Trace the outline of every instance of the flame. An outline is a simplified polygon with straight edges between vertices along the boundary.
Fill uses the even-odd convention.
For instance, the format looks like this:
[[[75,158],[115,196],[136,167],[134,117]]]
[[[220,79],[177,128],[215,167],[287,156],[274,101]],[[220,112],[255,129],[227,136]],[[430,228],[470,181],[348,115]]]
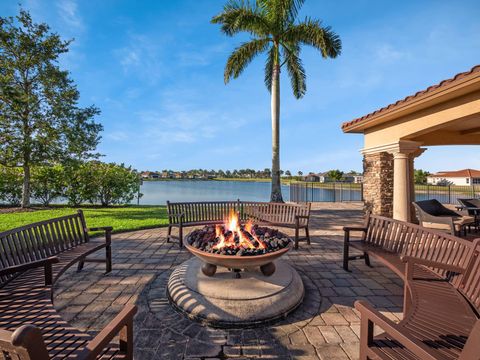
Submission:
[[[264,241],[257,237],[253,229],[253,224],[251,220],[246,223],[243,228],[241,227],[238,215],[234,210],[231,210],[229,216],[225,221],[225,225],[216,225],[215,229],[216,237],[218,241],[213,248],[218,250],[227,247],[237,246],[247,249],[266,249],[267,247]],[[236,238],[238,238],[238,243],[234,242]]]

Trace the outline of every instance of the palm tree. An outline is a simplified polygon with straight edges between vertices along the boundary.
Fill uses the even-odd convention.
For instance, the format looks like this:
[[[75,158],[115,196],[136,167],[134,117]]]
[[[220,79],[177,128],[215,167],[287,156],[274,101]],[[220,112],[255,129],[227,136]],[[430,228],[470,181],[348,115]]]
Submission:
[[[231,0],[224,7],[223,11],[210,21],[215,24],[221,24],[221,31],[228,36],[232,36],[242,32],[250,34],[252,38],[235,49],[227,61],[224,73],[224,80],[227,84],[231,78],[237,78],[257,55],[266,52],[267,56],[265,67],[265,84],[271,93],[272,151],[272,175],[271,202],[283,202],[281,191],[279,150],[280,146],[279,136],[280,84],[280,70],[285,65],[289,76],[294,96],[298,99],[303,97],[306,91],[306,76],[300,56],[301,45],[309,45],[319,50],[323,58],[335,58],[341,53],[341,41],[338,35],[333,32],[330,27],[323,27],[319,20],[308,18],[300,22],[296,21],[299,11],[305,0],[259,0],[252,2],[245,0]]]

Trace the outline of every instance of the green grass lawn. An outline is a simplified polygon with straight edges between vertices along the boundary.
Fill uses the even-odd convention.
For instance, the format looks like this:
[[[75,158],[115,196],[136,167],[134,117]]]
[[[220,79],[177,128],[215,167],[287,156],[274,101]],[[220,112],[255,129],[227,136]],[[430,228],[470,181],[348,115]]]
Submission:
[[[114,232],[119,232],[164,226],[168,223],[168,219],[165,206],[119,206],[106,208],[98,207],[80,207],[84,212],[86,218],[87,226],[91,227],[106,226],[112,226]],[[75,213],[78,209],[74,208],[61,206],[57,206],[51,208],[38,210],[0,213],[0,232],[35,222],[71,214]]]

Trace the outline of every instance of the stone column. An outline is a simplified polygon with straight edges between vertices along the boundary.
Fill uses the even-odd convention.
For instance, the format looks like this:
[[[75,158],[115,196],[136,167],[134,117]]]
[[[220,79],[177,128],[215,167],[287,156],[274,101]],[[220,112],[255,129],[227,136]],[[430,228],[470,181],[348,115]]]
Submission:
[[[365,210],[381,216],[392,217],[393,201],[393,156],[386,152],[378,152],[376,153],[364,153],[364,158],[363,162],[364,172],[363,195],[364,198]]]

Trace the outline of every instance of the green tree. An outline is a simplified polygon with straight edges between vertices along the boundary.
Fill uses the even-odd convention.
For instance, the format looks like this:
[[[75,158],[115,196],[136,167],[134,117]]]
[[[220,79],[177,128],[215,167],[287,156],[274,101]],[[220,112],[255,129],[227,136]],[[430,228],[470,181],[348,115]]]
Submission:
[[[44,166],[32,168],[32,176],[31,191],[33,198],[40,201],[44,206],[48,206],[52,201],[62,195],[65,187],[64,172],[62,165],[56,165],[54,166]]]
[[[90,180],[83,185],[84,193],[83,197],[92,203],[99,203],[103,206],[109,206],[115,204],[126,204],[132,201],[138,193],[140,184],[138,174],[129,167],[126,167],[122,164],[118,165],[114,163],[105,163],[97,161],[90,161],[83,166],[84,174],[87,173]]]
[[[335,170],[331,170],[327,172],[327,177],[334,181],[341,181],[343,178],[344,174],[345,173],[337,169]]]
[[[415,169],[414,172],[414,182],[417,184],[426,184],[427,182],[427,177],[431,174],[427,171],[425,171],[421,169]]]
[[[285,170],[285,174],[287,177],[291,177],[291,173],[288,169],[286,172]]]
[[[299,171],[297,172],[298,176],[302,176],[303,174],[303,172],[301,171]]]
[[[100,139],[98,134],[102,127],[91,119],[100,112],[95,106],[84,108],[78,107],[79,93],[68,72],[60,69],[58,62],[60,55],[67,52],[71,41],[63,41],[58,34],[50,32],[49,25],[34,23],[28,11],[20,10],[19,16],[0,18],[0,164],[10,167],[19,167],[23,169],[22,207],[28,207],[30,203],[31,168],[63,161],[68,158],[81,159],[91,157]]]
[[[221,25],[221,31],[228,36],[232,36],[242,32],[248,33],[252,38],[238,47],[230,56],[227,61],[224,73],[224,80],[227,84],[231,78],[237,78],[257,55],[266,52],[267,56],[265,67],[265,85],[271,93],[272,151],[272,173],[271,202],[283,202],[280,178],[280,83],[280,69],[285,66],[289,76],[294,96],[298,99],[303,97],[306,91],[306,76],[300,56],[301,45],[309,45],[319,50],[323,58],[335,58],[341,53],[341,40],[329,27],[323,27],[319,20],[308,18],[302,21],[297,21],[298,13],[305,0],[259,0],[252,2],[241,0],[231,0],[224,7],[223,11],[212,18],[212,23]]]
[[[20,170],[16,168],[12,168],[0,166],[0,203],[4,203],[9,205],[16,206],[20,205],[21,196],[22,190],[22,175]]]

